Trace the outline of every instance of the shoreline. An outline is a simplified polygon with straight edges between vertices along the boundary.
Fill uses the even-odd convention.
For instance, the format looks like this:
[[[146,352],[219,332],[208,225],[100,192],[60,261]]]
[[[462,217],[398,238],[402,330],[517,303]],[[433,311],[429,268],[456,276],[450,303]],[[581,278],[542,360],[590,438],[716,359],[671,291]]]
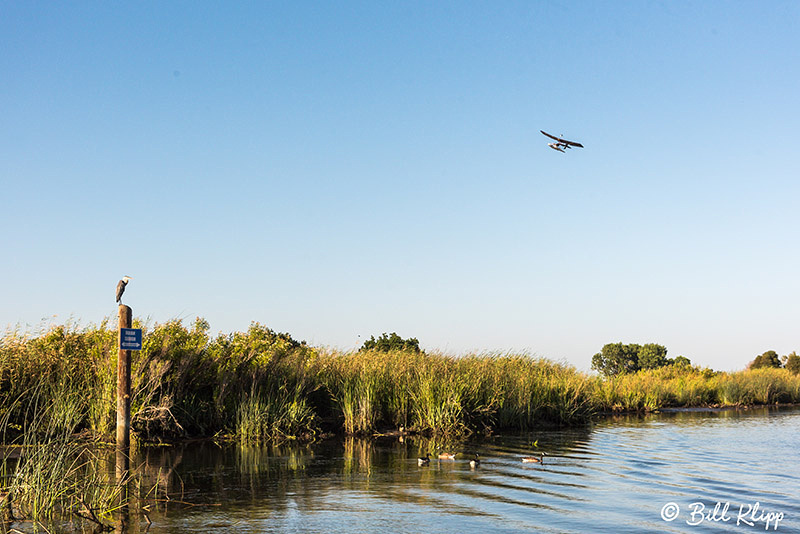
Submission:
[[[776,404],[715,405],[683,407],[668,407],[656,410],[634,410],[610,412],[598,412],[585,421],[571,424],[556,424],[545,422],[536,428],[522,429],[510,427],[493,429],[483,432],[472,432],[455,435],[442,434],[425,430],[421,431],[412,429],[385,427],[370,433],[361,432],[351,433],[329,429],[313,435],[307,434],[268,439],[254,440],[240,439],[234,434],[206,436],[193,436],[171,440],[153,441],[138,440],[134,448],[182,447],[194,443],[214,443],[218,445],[228,445],[238,443],[249,445],[277,445],[292,442],[299,444],[308,444],[324,440],[355,438],[365,440],[380,440],[388,438],[401,439],[408,438],[412,439],[419,438],[432,440],[441,439],[454,439],[458,440],[481,439],[496,435],[544,432],[590,426],[597,419],[605,419],[622,416],[640,416],[664,414],[693,413],[715,413],[761,409],[778,410],[800,408],[800,403],[774,403]],[[112,436],[92,436],[83,431],[73,435],[71,439],[93,442],[95,446],[113,449],[115,445]],[[0,443],[0,462],[19,459],[22,450],[31,446],[10,443]]]
[[[772,404],[757,404],[735,405],[712,405],[692,407],[667,407],[656,410],[654,413],[676,413],[699,412],[710,412],[708,413],[739,410],[744,411],[759,408],[796,408],[800,407],[800,403],[776,403]]]
[[[586,427],[592,424],[595,418],[602,419],[618,416],[637,416],[683,413],[714,413],[734,411],[746,411],[758,409],[800,409],[800,403],[779,403],[777,404],[762,404],[680,407],[670,407],[654,410],[637,410],[610,412],[598,412],[585,421],[568,424],[557,424],[545,421],[536,428],[522,429],[511,427],[491,429],[483,432],[472,432],[454,435],[442,434],[426,430],[420,430],[386,427],[370,433],[360,432],[353,433],[331,430],[324,431],[315,436],[289,436],[275,440],[240,440],[235,435],[195,437],[168,442],[140,442],[139,446],[148,447],[157,447],[183,445],[194,442],[206,442],[211,441],[227,443],[239,442],[254,445],[280,444],[290,442],[307,444],[323,440],[353,438],[368,440],[377,440],[389,438],[460,439],[484,438],[496,435],[543,432]]]
[[[165,443],[205,437],[231,437],[245,441],[313,440],[328,434],[371,436],[405,430],[423,435],[451,437],[582,426],[603,416],[663,412],[718,411],[800,403],[800,375],[784,368],[761,368],[728,373],[686,365],[673,365],[608,377],[578,371],[574,366],[524,354],[490,354],[459,356],[413,350],[339,352],[312,347],[254,322],[246,332],[210,337],[208,323],[198,318],[191,327],[178,320],[148,328],[141,348],[131,356],[130,428],[139,443]],[[5,440],[13,439],[28,428],[43,432],[51,421],[57,431],[72,434],[83,431],[99,440],[114,435],[116,416],[118,335],[106,324],[84,329],[64,324],[32,338],[0,337],[0,404]]]

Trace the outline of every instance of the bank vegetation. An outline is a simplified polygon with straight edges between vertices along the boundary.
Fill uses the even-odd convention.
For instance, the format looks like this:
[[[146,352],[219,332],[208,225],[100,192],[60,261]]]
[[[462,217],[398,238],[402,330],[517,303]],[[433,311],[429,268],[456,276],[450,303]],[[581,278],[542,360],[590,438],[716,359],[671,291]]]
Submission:
[[[462,434],[582,424],[598,413],[722,405],[735,406],[800,402],[800,376],[784,368],[757,368],[728,374],[688,365],[672,365],[607,376],[584,373],[566,364],[519,354],[482,354],[463,356],[421,352],[413,343],[400,350],[380,350],[380,343],[361,351],[341,352],[315,348],[254,322],[247,331],[210,336],[208,322],[198,319],[188,327],[178,320],[149,326],[135,320],[135,327],[144,329],[143,350],[132,353],[132,428],[138,441],[170,441],[193,437],[222,436],[246,440],[310,439],[324,432],[368,435],[391,429],[431,434]],[[56,325],[36,334],[11,331],[0,338],[0,417],[5,423],[3,441],[11,442],[31,425],[31,400],[55,408],[45,421],[36,422],[53,434],[67,430],[103,439],[114,435],[115,416],[117,332],[107,321],[83,328],[73,324]]]

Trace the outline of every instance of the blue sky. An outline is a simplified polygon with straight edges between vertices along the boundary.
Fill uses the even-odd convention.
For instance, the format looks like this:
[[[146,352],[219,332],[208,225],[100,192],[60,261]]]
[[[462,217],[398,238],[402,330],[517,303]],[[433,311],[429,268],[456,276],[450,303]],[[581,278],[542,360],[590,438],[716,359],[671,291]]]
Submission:
[[[423,348],[454,353],[512,350],[562,360],[588,370],[591,356],[607,342],[662,343],[674,355],[717,369],[739,369],[765,350],[800,351],[797,323],[800,289],[798,236],[800,87],[800,4],[793,2],[462,2],[220,3],[198,2],[75,3],[7,2],[0,6],[0,222],[3,255],[0,265],[0,326],[35,329],[48,322],[91,324],[117,315],[112,292],[121,275],[134,276],[124,298],[136,315],[156,322],[205,316],[215,333],[245,330],[254,320],[319,346],[347,349],[385,331],[419,339]],[[580,141],[587,147],[562,154],[549,149],[539,129]]]

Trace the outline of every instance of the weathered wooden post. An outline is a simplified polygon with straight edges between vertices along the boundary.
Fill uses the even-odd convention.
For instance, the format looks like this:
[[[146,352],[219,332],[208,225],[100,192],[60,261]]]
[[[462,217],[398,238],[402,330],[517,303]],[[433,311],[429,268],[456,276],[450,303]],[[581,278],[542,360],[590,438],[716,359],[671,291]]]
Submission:
[[[120,339],[117,369],[117,405],[116,436],[117,458],[116,466],[118,480],[126,477],[129,469],[130,429],[130,400],[131,378],[131,350],[123,349],[123,329],[130,329],[132,325],[132,311],[130,306],[119,304],[119,325]]]

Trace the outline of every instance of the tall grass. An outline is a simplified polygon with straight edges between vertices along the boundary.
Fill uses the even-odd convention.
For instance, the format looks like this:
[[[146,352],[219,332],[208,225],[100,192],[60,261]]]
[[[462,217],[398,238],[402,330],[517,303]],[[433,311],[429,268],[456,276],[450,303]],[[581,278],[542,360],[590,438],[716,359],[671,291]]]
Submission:
[[[250,392],[242,397],[236,408],[235,435],[242,440],[255,441],[282,439],[291,439],[313,431],[315,416],[315,412],[304,396],[301,388],[297,387],[292,391],[269,392],[253,387]]]
[[[568,366],[523,356],[477,355],[462,357],[411,352],[361,352],[357,353],[329,353],[320,357],[320,379],[335,400],[347,433],[371,433],[380,425],[402,426],[424,432],[455,434],[498,427],[530,428],[542,423],[573,423],[587,418],[591,412],[589,378]]]
[[[387,358],[381,357],[371,359],[349,358],[338,358],[327,353],[318,363],[317,375],[329,393],[341,418],[344,431],[350,434],[372,432],[381,416],[382,409],[380,393],[388,393]]]
[[[723,374],[689,367],[668,367],[608,378],[585,374],[568,365],[519,354],[478,354],[459,357],[439,353],[318,350],[254,322],[247,331],[210,337],[208,323],[199,318],[188,326],[177,320],[154,325],[133,322],[144,330],[143,350],[132,353],[132,427],[140,440],[171,440],[191,436],[229,435],[245,441],[271,440],[310,436],[322,430],[340,430],[348,434],[370,434],[386,427],[402,427],[433,435],[452,436],[506,428],[528,430],[546,424],[569,425],[585,421],[598,412],[652,410],[670,406],[769,404],[800,401],[800,377],[782,369],[766,369]],[[0,338],[0,417],[7,421],[5,442],[15,439],[31,421],[31,414],[15,399],[29,399],[35,389],[42,405],[60,406],[74,418],[68,421],[53,413],[53,426],[109,437],[114,433],[117,336],[106,321],[82,329],[73,324],[56,325],[34,335],[12,331]]]
[[[800,403],[800,376],[785,369],[758,369],[729,373],[714,372],[707,369],[666,367],[660,369],[641,371],[637,373],[601,379],[596,377],[594,384],[594,394],[597,409],[601,411],[624,411],[653,410],[666,407],[683,407],[717,405],[738,406],[757,404]]]
[[[791,403],[800,402],[800,375],[796,375],[785,369],[774,369],[760,368],[741,373],[724,373],[714,378],[719,403],[732,405]]]
[[[15,439],[8,440],[13,450],[18,451],[17,457],[5,456],[2,462],[3,477],[0,481],[0,491],[6,496],[0,504],[0,517],[37,521],[47,521],[72,515],[89,520],[102,527],[107,527],[112,522],[111,515],[125,500],[122,486],[110,481],[105,464],[95,453],[95,449],[84,440],[75,438],[74,432],[84,417],[85,402],[66,381],[54,392],[51,385],[43,383],[33,389],[27,397],[17,402],[27,416]],[[0,420],[0,431],[7,439],[9,427],[9,417]]]
[[[411,392],[411,404],[412,426],[420,430],[446,433],[458,433],[467,428],[466,394],[469,384],[465,376],[456,371],[456,363],[453,358],[437,355],[429,359],[423,356],[418,359],[412,373]]]

